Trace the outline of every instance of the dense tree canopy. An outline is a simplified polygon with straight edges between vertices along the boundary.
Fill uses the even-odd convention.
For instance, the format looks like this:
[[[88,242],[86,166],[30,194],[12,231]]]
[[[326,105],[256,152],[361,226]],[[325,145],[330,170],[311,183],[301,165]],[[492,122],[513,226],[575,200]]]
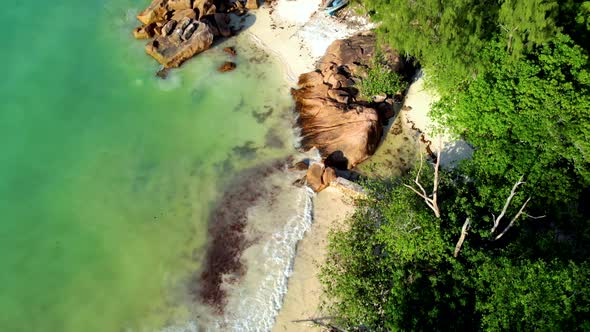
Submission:
[[[376,22],[380,24],[378,29],[383,40],[392,46],[419,60],[435,81],[439,89],[452,89],[456,84],[469,79],[485,68],[486,63],[477,56],[490,41],[498,39],[512,58],[517,58],[535,46],[550,41],[565,23],[559,22],[560,15],[578,35],[588,30],[589,2],[545,0],[506,0],[502,1],[438,0],[413,1],[409,0],[360,0],[363,6]],[[573,23],[572,12],[577,23]]]
[[[438,220],[415,194],[400,184],[411,181],[408,176],[391,183],[375,182],[368,184],[369,196],[358,202],[358,209],[348,221],[347,228],[331,234],[328,259],[321,276],[329,300],[324,308],[337,316],[335,324],[353,330],[387,331],[408,330],[489,330],[493,331],[516,330],[590,330],[590,271],[587,262],[578,263],[567,257],[556,254],[542,257],[534,250],[527,252],[522,249],[523,244],[507,247],[476,234],[486,232],[481,224],[475,224],[471,237],[465,244],[458,258],[452,256],[460,230],[460,225],[449,216],[458,206],[449,203],[443,211],[443,218]],[[455,184],[447,183],[441,189],[443,202],[458,193]],[[548,238],[543,245],[538,238],[525,244],[530,247],[548,245],[553,248],[558,245],[554,238]]]
[[[414,175],[367,182],[368,197],[359,201],[358,210],[348,221],[347,228],[333,233],[330,240],[328,260],[321,276],[328,299],[324,307],[337,318],[336,324],[354,330],[388,331],[407,330],[543,330],[590,331],[590,206],[590,60],[590,1],[568,0],[508,0],[488,1],[444,0],[360,0],[366,10],[380,23],[378,33],[382,41],[414,58],[424,69],[431,84],[442,96],[433,114],[445,128],[474,147],[473,157],[452,170],[441,171],[437,195],[440,218],[424,203],[435,195],[422,198],[402,184],[411,184]],[[422,184],[432,180],[432,171],[421,175]],[[389,81],[375,76],[373,81],[383,85]]]
[[[491,43],[477,57],[489,66],[476,78],[463,86],[454,94],[445,96],[438,105],[437,113],[445,126],[465,139],[475,147],[475,153],[470,166],[478,180],[481,194],[486,202],[495,192],[505,198],[507,189],[498,191],[498,183],[505,183],[504,188],[508,188],[523,174],[527,182],[525,190],[529,196],[538,197],[544,205],[548,201],[568,201],[590,184],[590,121],[590,75],[588,57],[581,48],[574,44],[568,36],[560,34],[555,40],[543,46],[537,47],[520,60],[510,61],[501,43]]]

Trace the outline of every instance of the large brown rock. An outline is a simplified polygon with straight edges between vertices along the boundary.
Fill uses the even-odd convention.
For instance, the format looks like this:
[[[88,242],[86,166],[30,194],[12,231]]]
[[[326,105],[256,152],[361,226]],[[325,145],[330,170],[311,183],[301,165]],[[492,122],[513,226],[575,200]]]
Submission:
[[[195,20],[197,19],[197,15],[195,10],[193,9],[186,9],[182,10],[178,10],[174,12],[171,18],[171,20],[175,20],[175,21],[179,22],[186,17]]]
[[[218,71],[223,73],[235,70],[237,66],[234,62],[226,61],[218,68]]]
[[[322,72],[327,68],[333,64],[338,65],[368,62],[375,53],[375,36],[371,33],[365,33],[356,35],[347,39],[339,40],[334,41],[328,48],[325,54],[320,61],[317,67]]]
[[[213,15],[215,23],[222,37],[230,37],[232,34],[231,30],[229,26],[231,22],[229,15],[222,13],[216,13]]]
[[[231,0],[153,0],[148,7],[136,17],[144,24],[132,31],[136,39],[156,38],[146,45],[146,52],[153,57],[166,68],[177,67],[191,57],[211,47],[214,37],[228,37],[232,35],[232,31],[230,27],[230,17],[225,13],[219,13],[215,4],[227,9],[230,4]]]
[[[350,68],[360,62],[367,61],[372,57],[374,52],[375,38],[373,34],[361,34],[348,39],[334,42],[328,49],[327,53],[319,63],[316,71],[300,75],[298,84],[299,88],[291,91],[296,103],[296,110],[299,114],[298,124],[301,129],[302,141],[302,147],[307,150],[315,147],[319,150],[327,165],[343,169],[351,169],[374,153],[381,139],[383,130],[378,111],[367,102],[356,102],[357,91],[352,84],[353,72]]]
[[[322,181],[322,176],[324,172],[324,166],[318,163],[314,163],[308,168],[306,176],[307,185],[316,192],[318,192],[325,188]]]
[[[314,163],[309,166],[305,177],[307,185],[315,192],[319,192],[329,186],[333,181],[337,179],[336,173],[334,169],[330,167],[326,167],[320,163]]]
[[[206,16],[214,14],[216,11],[216,7],[212,0],[195,0],[193,3],[193,8],[198,11],[198,18],[200,19]]]
[[[185,61],[197,54],[210,48],[213,42],[213,35],[208,25],[204,23],[196,21],[192,21],[187,24],[183,22],[178,23],[175,29],[170,35],[157,37],[146,45],[146,52],[153,57],[166,68],[178,67]]]
[[[133,34],[136,39],[148,39],[154,37],[155,33],[156,25],[157,24],[153,23],[148,25],[143,25],[134,29]]]
[[[257,9],[259,8],[258,1],[256,0],[247,0],[246,3],[246,8],[249,9]]]
[[[326,167],[322,175],[322,183],[327,186],[329,186],[337,177],[335,170],[331,167]]]
[[[191,9],[192,7],[191,0],[168,0],[168,8],[171,10],[180,10]]]
[[[169,11],[167,6],[168,0],[153,0],[151,4],[143,11],[139,15],[138,13],[137,19],[145,25],[148,25],[155,22],[164,20],[167,12]]]

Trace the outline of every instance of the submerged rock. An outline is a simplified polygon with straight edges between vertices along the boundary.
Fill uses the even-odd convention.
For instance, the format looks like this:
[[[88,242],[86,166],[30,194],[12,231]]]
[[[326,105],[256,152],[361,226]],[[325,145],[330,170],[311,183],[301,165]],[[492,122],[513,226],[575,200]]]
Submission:
[[[232,71],[236,69],[236,64],[232,62],[227,61],[218,68],[218,71],[224,73],[222,72],[227,72]]]
[[[237,52],[234,47],[225,47],[223,50],[225,53],[233,57],[237,56]]]
[[[220,315],[224,312],[227,301],[227,294],[228,290],[226,286],[228,282],[237,282],[246,275],[246,267],[242,259],[245,250],[254,243],[247,233],[247,226],[249,219],[250,209],[260,201],[270,202],[271,206],[275,204],[277,195],[281,188],[273,185],[265,185],[271,177],[286,177],[284,170],[286,164],[284,160],[278,160],[273,162],[240,172],[222,194],[209,216],[208,247],[206,254],[206,258],[201,271],[195,273],[189,283],[189,291],[195,299],[209,305]]]
[[[167,78],[169,73],[169,69],[167,68],[161,68],[156,74],[156,76],[162,79],[166,79]]]

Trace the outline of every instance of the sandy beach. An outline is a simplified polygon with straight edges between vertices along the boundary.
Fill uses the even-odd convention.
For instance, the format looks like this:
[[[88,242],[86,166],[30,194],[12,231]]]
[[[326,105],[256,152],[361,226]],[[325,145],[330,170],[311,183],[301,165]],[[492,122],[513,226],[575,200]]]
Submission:
[[[266,5],[237,20],[247,34],[262,47],[279,58],[283,65],[286,78],[291,84],[295,85],[300,74],[314,70],[316,62],[323,56],[326,50],[333,41],[348,37],[358,32],[374,28],[363,18],[355,17],[344,20],[333,18],[319,10],[320,0],[304,0],[294,1],[278,0],[270,6]],[[350,193],[336,186],[332,186],[313,197],[313,224],[298,244],[292,270],[287,283],[287,292],[283,299],[281,308],[275,322],[273,331],[319,331],[324,330],[310,320],[325,317],[319,310],[322,287],[317,277],[326,255],[327,237],[329,230],[343,222],[354,210]],[[431,122],[428,116],[432,104],[438,97],[423,87],[423,77],[418,77],[409,90],[404,104],[410,106],[409,111],[403,111],[387,129],[388,133],[372,164],[383,169],[385,164],[389,164],[389,169],[401,170],[410,167],[416,157],[419,148],[416,143],[420,132],[429,132]],[[377,174],[383,176],[394,176],[400,174],[396,171],[391,174]],[[411,129],[413,123],[420,131]]]
[[[314,70],[316,62],[322,57],[330,44],[337,39],[342,39],[361,31],[372,28],[360,19],[357,23],[346,24],[319,11],[321,0],[308,0],[290,1],[278,0],[270,8],[266,4],[241,20],[247,34],[262,47],[277,56],[283,64],[286,77],[291,84],[295,85],[300,74]],[[313,224],[298,244],[292,272],[289,277],[286,294],[272,331],[322,331],[307,319],[322,317],[319,308],[322,289],[317,276],[325,258],[328,232],[334,226],[344,221],[347,214],[352,213],[353,209],[351,194],[333,185],[313,197]]]
[[[347,215],[351,214],[354,209],[351,198],[340,190],[333,187],[329,187],[314,197],[313,224],[304,237],[298,244],[296,257],[294,263],[294,268],[288,282],[288,290],[272,331],[280,332],[293,331],[323,331],[321,327],[314,325],[311,319],[317,319],[326,316],[319,311],[320,298],[322,289],[317,276],[320,271],[320,266],[324,263],[326,255],[327,237],[330,230],[344,221]]]
[[[315,64],[324,54],[329,45],[336,40],[348,37],[358,32],[372,29],[372,25],[362,18],[358,17],[345,21],[326,15],[319,7],[322,0],[302,0],[294,1],[278,0],[273,3],[271,7],[266,4],[244,17],[239,19],[240,24],[245,28],[244,33],[249,34],[251,38],[264,48],[279,57],[285,68],[285,73],[289,82],[296,83],[300,74],[314,70]]]

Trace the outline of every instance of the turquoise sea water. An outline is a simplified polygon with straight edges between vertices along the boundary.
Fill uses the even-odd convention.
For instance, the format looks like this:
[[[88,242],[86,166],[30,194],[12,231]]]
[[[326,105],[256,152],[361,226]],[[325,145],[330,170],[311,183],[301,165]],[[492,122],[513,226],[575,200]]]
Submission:
[[[202,54],[162,81],[154,76],[159,66],[143,52],[144,42],[132,40],[130,31],[137,23],[133,17],[149,0],[58,0],[53,2],[14,2],[0,11],[0,20],[7,23],[3,35],[0,57],[3,66],[0,86],[0,331],[22,332],[44,331],[67,332],[151,331],[190,319],[193,302],[186,293],[186,282],[201,265],[207,238],[207,217],[223,185],[241,169],[287,153],[291,146],[288,113],[291,103],[287,86],[277,64],[250,44],[244,35],[224,43],[238,48],[238,70],[220,75],[215,68],[228,58],[219,47]]]

